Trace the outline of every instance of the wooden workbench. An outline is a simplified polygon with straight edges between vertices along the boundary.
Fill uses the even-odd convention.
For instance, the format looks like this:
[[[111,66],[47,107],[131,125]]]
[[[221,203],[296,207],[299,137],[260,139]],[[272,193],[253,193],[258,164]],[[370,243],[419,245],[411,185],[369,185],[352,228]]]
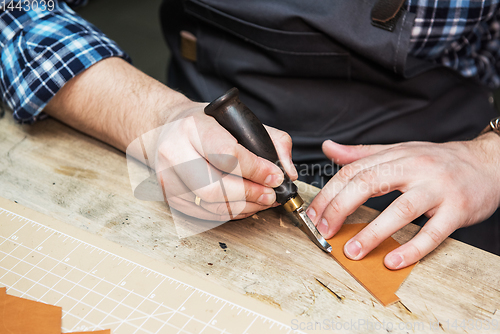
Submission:
[[[25,206],[160,260],[235,291],[249,296],[298,316],[306,322],[333,319],[353,324],[347,332],[366,333],[366,327],[356,327],[356,323],[394,324],[394,333],[430,332],[417,329],[424,323],[438,331],[466,333],[479,332],[499,333],[500,329],[494,330],[476,329],[496,321],[500,323],[500,258],[491,254],[451,239],[446,240],[440,247],[421,261],[398,291],[401,302],[384,308],[330,257],[322,252],[289,222],[280,208],[265,211],[245,220],[230,222],[201,234],[178,240],[167,205],[159,202],[142,202],[134,198],[129,183],[125,155],[115,149],[75,131],[52,119],[42,121],[32,126],[14,124],[10,113],[0,120],[0,196],[16,201]],[[366,222],[372,220],[378,212],[363,207],[349,218],[349,222]],[[419,228],[409,225],[394,236],[399,241],[408,240]],[[301,194],[309,201],[318,190],[310,188]],[[475,320],[476,331],[466,328]],[[218,242],[226,243],[228,247],[224,252]],[[329,292],[318,280],[329,287]]]

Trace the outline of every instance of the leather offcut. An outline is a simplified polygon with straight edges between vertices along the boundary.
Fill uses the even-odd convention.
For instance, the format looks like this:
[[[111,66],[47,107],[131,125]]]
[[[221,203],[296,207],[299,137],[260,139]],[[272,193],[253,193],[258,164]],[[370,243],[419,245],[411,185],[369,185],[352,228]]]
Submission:
[[[0,333],[33,334],[61,334],[61,323],[62,311],[61,307],[46,304],[14,296],[8,295],[5,287],[0,288]],[[111,334],[110,330],[104,330],[91,332],[94,334]],[[81,334],[90,332],[74,332],[71,334]]]
[[[391,270],[385,267],[384,262],[384,256],[401,245],[391,237],[389,237],[362,259],[355,261],[346,257],[343,250],[345,244],[349,240],[365,227],[367,223],[359,224],[344,224],[334,237],[326,241],[332,246],[331,256],[347,271],[383,305],[387,306],[400,300],[396,292],[415,266],[415,264],[405,268],[397,270]]]

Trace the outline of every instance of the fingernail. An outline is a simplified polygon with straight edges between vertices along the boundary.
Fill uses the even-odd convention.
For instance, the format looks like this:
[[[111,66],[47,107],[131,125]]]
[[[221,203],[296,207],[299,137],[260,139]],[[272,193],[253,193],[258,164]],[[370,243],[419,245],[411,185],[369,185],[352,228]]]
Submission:
[[[264,182],[266,186],[272,187],[276,187],[280,185],[281,184],[283,180],[283,176],[279,174],[271,174],[267,176]]]
[[[359,241],[351,239],[352,240],[348,241],[344,248],[344,252],[347,257],[353,260],[357,260],[357,258],[359,255],[361,251],[362,246]]]
[[[328,232],[328,223],[326,219],[324,218],[323,217],[318,225],[318,230],[323,236],[327,234]]]
[[[266,194],[264,193],[258,198],[257,202],[260,204],[265,205],[269,205],[273,204],[274,200],[274,196],[271,195],[273,194]]]
[[[400,254],[389,254],[387,258],[388,263],[391,264],[391,269],[399,269],[399,267],[401,267],[404,261],[404,259],[402,255]]]
[[[326,145],[332,147],[330,146],[334,145],[334,142],[331,140],[327,140],[323,143]]]
[[[310,219],[314,221],[314,220],[316,217],[316,213],[314,209],[312,208],[308,208],[306,212],[306,213]]]

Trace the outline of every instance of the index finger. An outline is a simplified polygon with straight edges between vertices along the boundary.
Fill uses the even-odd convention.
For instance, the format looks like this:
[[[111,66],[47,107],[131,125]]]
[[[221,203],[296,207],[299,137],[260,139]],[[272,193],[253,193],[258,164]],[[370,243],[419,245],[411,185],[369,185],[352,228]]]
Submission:
[[[437,205],[437,197],[421,188],[416,188],[402,194],[393,202],[378,216],[362,230],[344,245],[344,252],[347,257],[353,260],[358,260],[364,257],[386,239],[403,227]]]
[[[361,172],[372,167],[386,163],[392,160],[397,160],[402,153],[389,151],[384,151],[384,152],[372,155],[354,162],[341,168],[328,182],[315,197],[307,209],[307,214],[316,226],[323,215],[328,206],[332,201],[347,185],[352,179]]]

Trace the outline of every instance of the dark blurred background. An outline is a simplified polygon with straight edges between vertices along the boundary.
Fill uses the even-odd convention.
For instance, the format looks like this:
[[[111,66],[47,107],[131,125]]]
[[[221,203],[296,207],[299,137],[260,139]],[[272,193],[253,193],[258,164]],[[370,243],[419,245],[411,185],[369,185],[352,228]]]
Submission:
[[[169,52],[162,36],[159,17],[159,10],[162,0],[149,0],[145,1],[129,0],[90,0],[87,5],[76,9],[78,14],[96,26],[101,30],[109,37],[118,43],[131,57],[134,65],[147,74],[164,83],[166,82],[166,67],[169,56]]]

